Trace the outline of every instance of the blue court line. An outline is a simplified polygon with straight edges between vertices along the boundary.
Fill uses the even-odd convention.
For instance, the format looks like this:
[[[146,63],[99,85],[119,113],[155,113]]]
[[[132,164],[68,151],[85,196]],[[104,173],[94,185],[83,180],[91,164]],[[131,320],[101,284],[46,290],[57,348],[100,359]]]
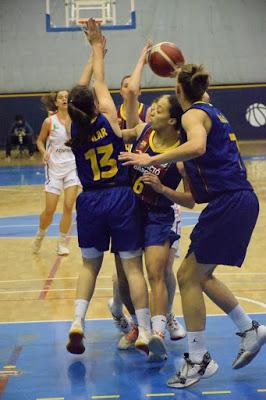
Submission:
[[[11,237],[15,238],[20,237],[33,237],[38,229],[39,221],[39,215],[35,215],[27,215],[7,217],[0,217],[0,237]],[[194,226],[198,219],[200,212],[186,211],[182,211],[181,218],[182,216],[181,226]],[[58,228],[61,216],[61,213],[55,213],[53,223],[49,227],[46,235],[54,237],[58,236]],[[74,227],[73,235],[77,235],[76,227]],[[75,213],[74,215],[74,221],[75,219]]]
[[[257,156],[242,156],[242,159],[245,161],[253,161],[266,160],[266,155],[259,155]]]
[[[29,185],[44,185],[45,178],[44,167],[42,166],[23,166],[13,167],[0,167],[0,186],[6,186]]]
[[[226,395],[229,400],[243,400],[258,399],[258,391],[266,388],[265,378],[266,346],[261,351],[251,364],[241,370],[232,370],[231,364],[239,349],[240,338],[235,335],[234,327],[230,319],[225,316],[207,316],[207,342],[209,350],[219,365],[218,373],[210,379],[202,380],[196,385],[181,391],[166,386],[166,380],[175,373],[175,369],[180,363],[182,354],[187,350],[186,340],[172,342],[167,338],[166,342],[169,355],[168,360],[164,363],[148,364],[145,356],[134,350],[130,351],[120,351],[116,349],[116,344],[120,337],[111,320],[86,320],[86,350],[83,355],[77,356],[69,354],[65,348],[70,322],[66,321],[1,324],[0,347],[0,371],[5,371],[5,366],[14,350],[18,345],[22,348],[12,373],[5,387],[1,400],[32,400],[48,398],[63,398],[67,400],[87,400],[97,396],[119,395],[121,400],[143,400],[148,398],[147,394],[175,393],[174,397],[187,400],[206,399],[207,393],[230,391],[231,393]],[[266,324],[266,313],[257,315],[251,317]],[[224,398],[222,394],[214,394],[210,397],[214,399]]]

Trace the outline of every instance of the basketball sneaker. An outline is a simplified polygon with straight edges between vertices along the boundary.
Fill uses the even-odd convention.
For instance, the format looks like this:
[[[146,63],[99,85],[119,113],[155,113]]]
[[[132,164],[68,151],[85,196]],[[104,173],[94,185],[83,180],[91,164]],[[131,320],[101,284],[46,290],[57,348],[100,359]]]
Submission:
[[[75,354],[80,354],[84,353],[85,349],[84,342],[83,344],[84,334],[84,320],[74,320],[69,331],[69,341],[66,346],[66,348],[70,353]]]
[[[122,336],[117,345],[118,349],[123,350],[127,350],[135,347],[135,343],[138,338],[139,333],[138,326],[134,324],[131,328],[129,332],[123,336]]]
[[[116,316],[113,311],[113,298],[110,298],[108,301],[108,307],[113,319],[115,325],[119,331],[125,334],[129,333],[132,324],[130,320],[122,313],[120,316]]]
[[[172,312],[166,315],[167,319],[166,328],[168,331],[170,335],[170,339],[174,341],[176,341],[182,339],[186,336],[186,332],[182,325],[177,321],[174,313]]]
[[[241,341],[239,353],[238,353],[236,358],[232,364],[233,369],[239,369],[249,364],[258,353],[260,349],[266,342],[266,325],[261,325],[256,321],[252,321],[252,327],[242,333],[237,333],[237,335],[241,337]]]
[[[57,242],[57,254],[60,256],[69,255],[70,252],[67,246],[67,243],[66,238],[62,238],[60,237]]]
[[[154,353],[150,351],[149,352],[148,357],[148,361],[149,363],[160,362],[166,361],[168,357],[166,353],[162,355],[159,355]]]
[[[152,356],[148,358],[151,362],[151,358],[162,360],[167,358],[167,355],[164,338],[165,339],[163,332],[153,332],[148,344],[149,349],[149,353],[152,353]]]
[[[44,239],[44,235],[41,235],[37,234],[34,239],[34,240],[32,244],[32,250],[33,254],[37,254],[39,251],[41,247],[43,239]]]
[[[145,352],[148,356],[149,352],[149,343],[151,335],[150,331],[147,330],[143,328],[139,328],[139,332],[136,342],[135,340],[135,345],[136,349],[141,350],[139,351]]]
[[[184,359],[179,371],[172,377],[167,381],[167,386],[176,388],[180,389],[191,386],[196,383],[201,379],[205,379],[210,377],[216,373],[218,369],[218,364],[213,360],[208,352],[206,352],[203,357],[201,363],[196,363],[192,362],[189,358],[189,354],[187,353],[184,354]]]

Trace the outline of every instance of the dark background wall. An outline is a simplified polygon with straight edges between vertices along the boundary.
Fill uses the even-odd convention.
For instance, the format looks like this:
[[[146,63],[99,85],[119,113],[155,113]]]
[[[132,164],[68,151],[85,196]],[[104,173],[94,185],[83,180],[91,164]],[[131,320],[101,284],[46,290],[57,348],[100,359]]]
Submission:
[[[209,92],[212,103],[220,109],[228,118],[239,140],[252,139],[266,139],[266,84],[264,85],[257,85],[234,87],[216,87],[210,88]],[[24,95],[14,96],[8,95],[4,96],[0,96],[0,147],[4,146],[7,134],[10,126],[16,114],[23,114],[26,119],[33,128],[36,134],[39,133],[42,122],[47,115],[41,108],[40,95],[32,95]],[[158,88],[156,89],[143,89],[140,100],[146,104],[150,104],[154,98],[164,93],[172,93],[171,89]],[[247,109],[253,104],[264,104],[265,108],[263,112],[257,109],[253,111],[249,117],[252,123],[260,126],[253,126],[246,120]],[[121,98],[117,91],[113,93],[113,97],[116,104],[121,103]]]

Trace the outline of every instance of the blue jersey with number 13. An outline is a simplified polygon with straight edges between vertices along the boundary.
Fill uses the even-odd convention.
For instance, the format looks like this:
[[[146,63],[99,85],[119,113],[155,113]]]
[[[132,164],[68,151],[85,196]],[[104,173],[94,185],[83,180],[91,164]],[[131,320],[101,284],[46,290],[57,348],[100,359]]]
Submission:
[[[76,160],[77,170],[79,178],[82,184],[83,188],[89,188],[93,189],[98,187],[126,185],[129,184],[128,173],[128,168],[121,165],[122,163],[117,159],[120,152],[125,150],[123,139],[117,136],[114,132],[108,120],[103,114],[99,114],[89,130],[94,132],[87,142],[73,149]],[[71,137],[73,138],[77,133],[77,128],[76,124],[72,122],[71,129]]]

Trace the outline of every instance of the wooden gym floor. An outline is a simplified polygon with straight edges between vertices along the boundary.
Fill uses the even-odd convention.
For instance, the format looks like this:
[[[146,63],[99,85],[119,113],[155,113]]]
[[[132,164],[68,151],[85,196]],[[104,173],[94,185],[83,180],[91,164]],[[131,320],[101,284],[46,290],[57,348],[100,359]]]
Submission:
[[[1,272],[0,281],[0,322],[63,320],[72,320],[76,281],[81,262],[81,258],[76,236],[71,236],[69,243],[71,254],[67,257],[58,257],[55,252],[56,244],[56,236],[46,237],[39,255],[35,256],[31,254],[32,233],[29,237],[20,237],[16,235],[5,237],[4,231],[5,226],[1,219],[8,217],[33,217],[33,231],[36,231],[38,224],[38,216],[44,205],[44,195],[42,185],[18,185],[14,186],[9,183],[0,187],[0,225],[2,225],[2,232],[0,242],[0,268]],[[266,262],[265,257],[266,229],[266,142],[242,142],[241,147],[242,153],[245,157],[248,171],[248,177],[254,186],[260,200],[260,212],[259,219],[252,238],[244,265],[241,269],[220,266],[217,270],[217,276],[223,280],[238,298],[247,311],[251,313],[264,313],[266,308],[265,300],[266,292]],[[99,276],[95,293],[88,313],[87,318],[103,318],[110,317],[107,306],[107,301],[112,295],[112,281],[111,277],[114,270],[114,264],[112,254],[106,253],[102,269]],[[0,163],[0,173],[8,167],[23,165],[40,165],[40,159],[37,152],[34,161],[29,161],[26,156],[22,159],[14,158],[8,164],[2,152]],[[182,228],[181,252],[183,256],[188,246],[192,226],[186,226]],[[215,314],[222,312],[206,298],[207,310],[208,314]],[[177,288],[174,306],[177,315],[181,315],[180,295]],[[181,260],[175,259],[174,269],[177,270]],[[197,205],[192,213],[199,212],[203,208]],[[61,210],[62,202],[59,203],[58,212]],[[57,220],[54,229],[58,230]]]

